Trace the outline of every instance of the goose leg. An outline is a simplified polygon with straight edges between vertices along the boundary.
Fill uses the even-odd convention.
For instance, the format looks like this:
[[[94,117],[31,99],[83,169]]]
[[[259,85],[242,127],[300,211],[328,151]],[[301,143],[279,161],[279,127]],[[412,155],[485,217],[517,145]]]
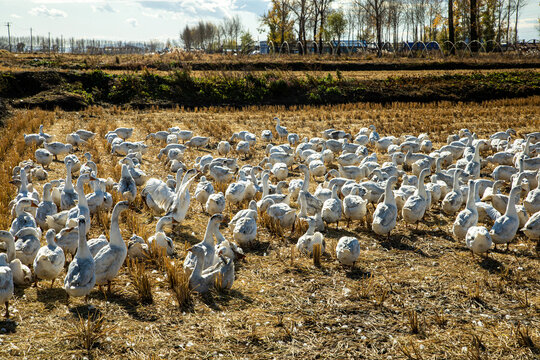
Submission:
[[[109,280],[108,282],[107,293],[110,294],[111,294],[111,286],[112,282]]]
[[[7,300],[5,303],[6,312],[5,313],[5,318],[9,318],[10,314],[9,316],[9,303]]]
[[[52,279],[50,288],[52,289],[55,281],[55,279]]]

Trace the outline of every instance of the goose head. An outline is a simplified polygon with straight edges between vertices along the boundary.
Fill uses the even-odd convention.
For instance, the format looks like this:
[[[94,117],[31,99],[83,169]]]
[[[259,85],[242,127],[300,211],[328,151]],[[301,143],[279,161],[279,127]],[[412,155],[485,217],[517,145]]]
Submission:
[[[83,186],[91,181],[95,181],[98,180],[93,173],[86,173],[81,175],[80,175],[78,179],[77,180],[77,187],[83,187]]]
[[[16,212],[20,214],[21,212],[26,210],[29,208],[37,208],[38,206],[35,202],[35,200],[31,198],[27,197],[25,198],[23,198],[18,201],[16,207]]]
[[[8,231],[4,230],[0,230],[0,241],[1,241],[7,244],[14,242],[14,238],[12,234]]]
[[[252,210],[257,211],[257,204],[255,200],[251,200],[248,207],[251,211]]]
[[[8,265],[8,261],[7,254],[3,253],[2,253],[0,255],[0,266],[6,266]]]
[[[56,246],[55,238],[56,236],[56,231],[53,229],[49,229],[46,233],[46,240],[48,245],[51,246]]]
[[[211,225],[217,226],[224,220],[224,216],[223,215],[218,213],[219,214],[214,214],[210,219],[209,221]]]
[[[168,215],[166,216],[161,217],[156,225],[156,232],[168,232],[172,231],[173,225],[176,222],[173,216]]]

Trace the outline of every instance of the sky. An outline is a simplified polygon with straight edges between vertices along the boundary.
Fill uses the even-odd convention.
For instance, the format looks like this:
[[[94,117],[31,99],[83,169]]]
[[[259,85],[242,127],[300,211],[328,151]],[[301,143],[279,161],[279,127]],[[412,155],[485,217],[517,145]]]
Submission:
[[[4,25],[10,21],[12,35],[28,36],[32,27],[34,34],[45,35],[50,32],[53,37],[57,36],[114,40],[135,41],[178,39],[179,31],[187,24],[194,24],[201,20],[219,22],[223,17],[239,15],[245,28],[250,31],[255,40],[264,40],[267,34],[259,32],[259,18],[268,8],[270,0],[115,0],[111,1],[97,0],[0,0],[0,22]],[[523,9],[518,28],[519,38],[527,40],[540,37],[536,29],[537,19],[540,15],[540,0],[528,0],[529,4]],[[0,34],[7,35],[7,28],[3,25]]]

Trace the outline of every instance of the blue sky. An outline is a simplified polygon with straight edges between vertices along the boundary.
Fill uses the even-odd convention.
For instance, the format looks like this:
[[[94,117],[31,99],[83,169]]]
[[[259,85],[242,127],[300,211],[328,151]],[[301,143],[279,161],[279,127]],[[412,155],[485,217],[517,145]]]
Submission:
[[[258,18],[268,8],[269,0],[117,0],[110,1],[92,0],[0,0],[0,20],[4,26],[5,22],[12,22],[12,35],[28,35],[31,26],[34,34],[45,35],[50,31],[52,36],[77,37],[119,40],[177,39],[179,30],[187,24],[193,24],[200,20],[220,21],[224,16],[239,15],[245,27],[250,30],[255,39],[264,39],[265,35],[258,32]],[[536,29],[537,19],[540,15],[540,6],[537,0],[528,0],[529,4],[523,9],[519,27],[519,37],[525,39],[540,38]],[[2,26],[2,34],[7,34],[6,28]]]

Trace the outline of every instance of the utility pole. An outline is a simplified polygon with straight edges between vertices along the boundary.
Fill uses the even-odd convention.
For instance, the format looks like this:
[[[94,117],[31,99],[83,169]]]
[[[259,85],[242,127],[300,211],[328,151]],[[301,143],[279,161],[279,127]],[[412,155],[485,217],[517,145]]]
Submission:
[[[60,49],[59,52],[61,53],[65,52],[63,50],[63,35],[61,35]]]
[[[32,28],[30,28],[30,52],[33,53],[33,39]]]
[[[51,43],[50,32],[48,32],[48,50],[50,56],[51,50]]]
[[[9,22],[7,22],[6,25],[8,33],[9,50],[11,53],[12,49],[10,35],[10,29],[11,23]]]

